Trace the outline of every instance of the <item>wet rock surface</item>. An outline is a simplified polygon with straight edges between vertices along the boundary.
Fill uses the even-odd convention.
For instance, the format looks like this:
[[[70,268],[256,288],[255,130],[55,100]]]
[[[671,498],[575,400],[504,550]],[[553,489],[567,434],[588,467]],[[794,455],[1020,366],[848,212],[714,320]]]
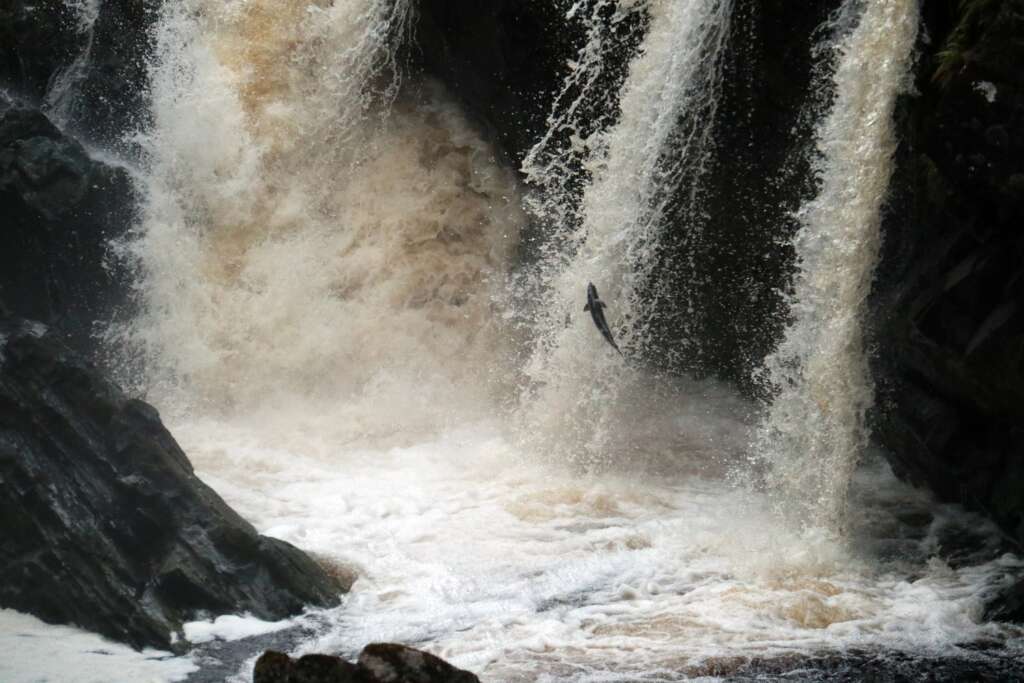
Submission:
[[[94,325],[111,319],[128,298],[126,268],[111,255],[110,242],[133,225],[138,198],[125,168],[99,159],[90,150],[103,149],[104,159],[117,157],[132,163],[139,155],[129,135],[145,126],[148,108],[147,63],[154,37],[153,26],[162,4],[157,0],[104,0],[70,3],[59,0],[5,3],[0,9],[0,217],[0,291],[15,314],[45,322],[59,332],[77,350],[90,353],[96,349]]]
[[[434,655],[402,645],[377,643],[366,646],[359,655],[357,664],[353,664],[338,657],[318,654],[307,655],[295,660],[280,652],[268,651],[257,660],[254,670],[254,683],[479,683],[478,677],[470,672],[458,669]]]
[[[816,124],[829,103],[830,71],[820,63],[824,55],[814,49],[830,36],[829,19],[842,3],[835,0],[816,0],[796,3],[783,0],[740,0],[735,3],[721,65],[721,91],[713,110],[701,113],[697,126],[710,126],[713,139],[701,176],[689,171],[682,181],[695,183],[695,201],[689,199],[689,185],[680,185],[668,211],[668,224],[658,252],[658,262],[646,295],[656,301],[658,313],[649,331],[657,338],[652,363],[667,357],[692,374],[725,378],[750,392],[760,390],[753,374],[781,338],[788,305],[783,296],[796,259],[790,241],[799,227],[795,212],[815,193],[811,164]]]
[[[410,56],[421,69],[442,81],[462,102],[478,123],[491,133],[516,168],[543,132],[546,118],[567,70],[566,61],[575,55],[584,38],[582,31],[564,18],[564,9],[546,0],[496,0],[486,3],[463,0],[421,0],[415,45]]]
[[[335,605],[347,587],[290,544],[261,536],[195,476],[190,463],[150,405],[128,398],[37,324],[7,318],[0,331],[0,523],[0,606],[28,612],[48,622],[73,624],[129,644],[182,651],[186,644],[172,637],[186,621],[205,615],[246,612],[273,621],[298,613],[307,605]]]
[[[46,116],[33,108],[15,107],[0,112],[0,240],[0,294],[14,313],[55,326],[77,350],[88,351],[95,347],[93,322],[110,318],[110,311],[123,300],[124,278],[110,252],[109,241],[127,229],[134,215],[135,196],[128,174],[123,170],[91,159],[79,142],[67,136]]]
[[[58,0],[42,0],[38,2],[5,2],[0,9],[0,87],[35,101],[43,99],[54,75],[68,66],[86,45],[86,38],[78,29],[77,13],[72,4]]]
[[[93,2],[68,3],[61,0],[36,0],[32,2],[5,3],[0,13],[0,88],[25,104],[62,117],[61,125],[70,127],[76,135],[102,146],[126,149],[130,146],[123,138],[144,125],[147,115],[147,58],[153,43],[153,26],[162,4],[161,0],[97,0]]]
[[[968,3],[974,10],[926,2],[923,15],[930,43],[921,45],[915,96],[905,98],[901,110],[902,139],[891,205],[884,226],[885,244],[872,302],[878,402],[875,418],[876,432],[899,473],[934,490],[942,500],[959,502],[994,519],[1018,551],[1024,544],[1024,235],[1024,75],[1024,1],[1012,0],[999,3]]]
[[[785,657],[736,663],[711,663],[704,671],[703,675],[721,677],[728,681],[747,682],[801,681],[811,683],[840,681],[846,683],[869,681],[876,683],[915,683],[921,681],[941,682],[970,681],[992,683],[1022,679],[1024,666],[998,652],[987,652],[982,649],[975,652],[965,652],[955,657],[921,657],[899,652],[885,653],[850,652],[842,655],[814,657]]]

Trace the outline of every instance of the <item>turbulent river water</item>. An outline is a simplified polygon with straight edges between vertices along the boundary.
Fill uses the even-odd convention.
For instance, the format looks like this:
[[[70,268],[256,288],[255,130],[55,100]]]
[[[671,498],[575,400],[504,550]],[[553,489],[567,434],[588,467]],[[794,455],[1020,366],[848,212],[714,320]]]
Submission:
[[[138,265],[139,316],[110,334],[111,347],[126,353],[126,373],[159,409],[201,476],[262,532],[291,542],[358,579],[341,607],[273,625],[231,620],[191,626],[196,640],[298,628],[293,651],[354,653],[370,641],[399,641],[428,649],[490,681],[674,680],[735,674],[751,663],[852,655],[1010,659],[1024,644],[1019,628],[980,621],[983,599],[1021,560],[993,552],[998,540],[982,521],[898,482],[869,444],[863,421],[872,396],[859,325],[877,251],[879,217],[890,173],[893,104],[907,77],[918,22],[916,0],[850,0],[830,39],[835,94],[818,127],[819,195],[802,210],[791,325],[764,373],[777,398],[765,409],[727,387],[655,374],[633,359],[646,350],[645,268],[656,253],[665,205],[681,183],[697,183],[713,137],[700,123],[715,108],[731,0],[639,0],[617,3],[612,22],[642,11],[644,36],[619,93],[594,93],[593,78],[613,50],[606,2],[566,4],[567,19],[589,26],[589,40],[571,67],[545,136],[527,158],[522,185],[437,83],[403,80],[398,52],[415,20],[409,0],[349,0],[345,2],[184,0],[164,8],[152,70],[153,128],[141,141],[147,154],[142,222],[121,251]],[[626,358],[607,346],[582,310],[588,280],[598,285]],[[588,97],[612,97],[618,112],[583,136],[579,101]],[[532,262],[520,263],[519,233],[530,219],[550,227]],[[572,194],[566,173],[583,174],[585,190]],[[245,681],[249,663],[231,673]]]

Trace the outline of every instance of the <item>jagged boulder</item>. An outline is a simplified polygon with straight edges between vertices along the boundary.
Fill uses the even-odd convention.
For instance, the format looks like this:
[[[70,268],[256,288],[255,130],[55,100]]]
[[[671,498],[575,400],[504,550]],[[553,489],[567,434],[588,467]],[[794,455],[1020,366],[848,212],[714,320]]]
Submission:
[[[205,615],[247,612],[264,619],[280,619],[298,613],[307,605],[335,605],[347,587],[290,544],[260,535],[194,474],[190,463],[150,405],[127,397],[37,324],[9,319],[0,325],[0,606],[31,613],[48,622],[73,624],[138,647],[181,649],[186,645],[175,637],[184,622]]]
[[[471,673],[457,668],[435,656],[423,651],[397,644],[378,644],[367,645],[359,655],[358,664],[352,664],[338,657],[326,655],[307,655],[295,660],[280,652],[267,651],[257,660],[254,670],[254,683],[479,683],[478,677]]]
[[[124,286],[109,252],[109,241],[125,231],[135,215],[135,194],[126,171],[91,159],[82,146],[59,130],[45,115],[31,108],[14,107],[0,114],[0,256],[0,292],[14,313],[57,327],[78,350],[91,350],[94,321],[108,319],[110,310],[123,299]]]
[[[1024,42],[1024,0],[998,2],[927,3],[924,8],[926,33],[931,42],[921,46],[915,96],[905,98],[901,108],[902,139],[891,205],[884,222],[884,248],[872,302],[879,397],[875,428],[899,473],[928,486],[942,498],[988,514],[1018,544],[1024,545],[1024,216]]]

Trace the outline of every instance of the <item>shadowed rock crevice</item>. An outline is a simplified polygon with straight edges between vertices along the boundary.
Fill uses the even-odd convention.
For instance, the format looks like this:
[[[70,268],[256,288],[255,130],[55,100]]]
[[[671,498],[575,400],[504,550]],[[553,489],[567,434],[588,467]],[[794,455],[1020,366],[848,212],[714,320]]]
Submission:
[[[924,22],[929,42],[922,44],[916,79],[917,95],[905,98],[900,110],[901,143],[891,205],[884,222],[885,243],[873,298],[875,349],[874,368],[878,383],[875,429],[898,473],[933,490],[941,500],[961,503],[994,519],[1018,551],[1024,546],[1024,231],[1024,70],[1024,1],[1006,2],[924,3]],[[989,616],[1021,620],[1022,583],[991,605]]]

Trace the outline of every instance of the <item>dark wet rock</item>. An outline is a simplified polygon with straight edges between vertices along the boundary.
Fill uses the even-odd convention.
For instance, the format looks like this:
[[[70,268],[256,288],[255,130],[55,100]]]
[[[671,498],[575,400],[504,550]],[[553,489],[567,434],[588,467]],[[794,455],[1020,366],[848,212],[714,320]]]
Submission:
[[[125,231],[134,217],[135,196],[127,172],[92,159],[79,143],[63,134],[44,114],[31,108],[14,107],[0,115],[0,248],[0,294],[15,314],[42,321],[59,329],[78,350],[91,351],[94,321],[107,319],[111,310],[120,302],[124,286],[108,247],[109,241]]]
[[[904,98],[900,110],[901,143],[891,205],[884,222],[884,247],[872,302],[878,402],[875,429],[898,473],[935,491],[942,500],[960,503],[993,519],[1017,548],[1024,546],[1024,230],[1024,201],[1019,180],[1024,172],[1024,41],[1024,0],[973,4],[982,10],[967,17],[947,3],[925,3],[924,14],[928,43],[922,43],[917,78],[918,96]],[[949,57],[950,35],[958,25],[960,34],[953,57]]]
[[[6,320],[0,333],[0,538],[0,606],[31,613],[48,622],[74,624],[137,647],[182,648],[184,643],[171,640],[185,621],[208,615],[248,612],[262,619],[280,619],[298,613],[307,605],[334,605],[346,588],[291,544],[261,536],[194,475],[191,465],[150,405],[127,397],[37,324]]]
[[[717,376],[737,383],[747,390],[759,390],[751,376],[780,338],[786,318],[786,305],[781,293],[786,290],[796,257],[789,243],[799,226],[794,213],[815,191],[811,166],[815,127],[830,100],[830,72],[814,52],[816,45],[829,36],[828,20],[841,3],[836,0],[793,2],[786,0],[742,0],[735,5],[722,64],[721,90],[714,111],[702,112],[695,126],[712,126],[713,144],[702,176],[689,175],[682,180],[696,184],[696,202],[690,203],[687,185],[678,190],[668,216],[669,226],[659,246],[658,260],[646,296],[654,301],[658,312],[649,331],[656,340],[651,356],[654,363],[669,362],[698,376]]]
[[[72,4],[62,0],[6,1],[0,7],[0,87],[37,101],[43,98],[54,75],[70,64],[86,45],[86,37],[79,32],[76,12]]]
[[[372,680],[364,677],[360,668],[338,657],[317,654],[307,655],[295,660],[280,652],[268,651],[257,660],[253,674],[254,683],[368,683]]]
[[[855,651],[829,656],[808,657],[800,656],[713,662],[691,675],[717,676],[730,681],[767,683],[776,681],[826,682],[859,683],[866,680],[875,683],[959,682],[964,681],[992,683],[1019,680],[1024,676],[1024,666],[1004,651],[979,649],[975,651],[963,647],[957,654],[944,657],[924,657],[898,652],[873,652]]]
[[[1024,577],[1001,590],[987,605],[983,618],[987,621],[995,620],[1024,623]]]
[[[479,679],[473,674],[456,668],[437,657],[428,653],[397,644],[371,644],[364,648],[358,658],[359,668],[372,675],[371,681],[383,683],[432,683],[444,681],[448,683],[479,683]]]
[[[77,88],[78,95],[69,111],[70,124],[86,137],[100,145],[131,151],[131,143],[125,141],[124,136],[146,127],[149,119],[148,61],[153,49],[154,27],[159,16],[162,0],[101,0],[100,10],[93,28],[93,40],[83,81]]]
[[[91,3],[78,3],[79,9],[62,0],[34,0],[30,2],[6,3],[0,11],[0,87],[24,102],[65,118],[62,123],[90,142],[108,147],[112,145],[127,149],[122,137],[144,125],[147,106],[147,57],[152,52],[153,27],[161,5],[160,0],[97,0],[95,15],[90,22],[85,8]]]
[[[421,0],[413,59],[430,74],[444,82],[482,126],[489,131],[516,166],[544,131],[545,121],[566,72],[566,61],[575,55],[584,38],[580,26],[566,21],[558,5],[547,0],[494,0],[485,4],[468,0]]]
[[[479,683],[478,677],[471,673],[458,669],[439,658],[428,653],[398,644],[370,644],[360,653],[357,664],[352,664],[338,657],[323,655],[307,655],[295,660],[280,652],[267,651],[256,662],[253,675],[254,683]]]
[[[259,657],[254,666],[253,683],[271,683],[275,682],[290,683],[296,664],[289,656],[283,653],[274,651],[267,651]]]

